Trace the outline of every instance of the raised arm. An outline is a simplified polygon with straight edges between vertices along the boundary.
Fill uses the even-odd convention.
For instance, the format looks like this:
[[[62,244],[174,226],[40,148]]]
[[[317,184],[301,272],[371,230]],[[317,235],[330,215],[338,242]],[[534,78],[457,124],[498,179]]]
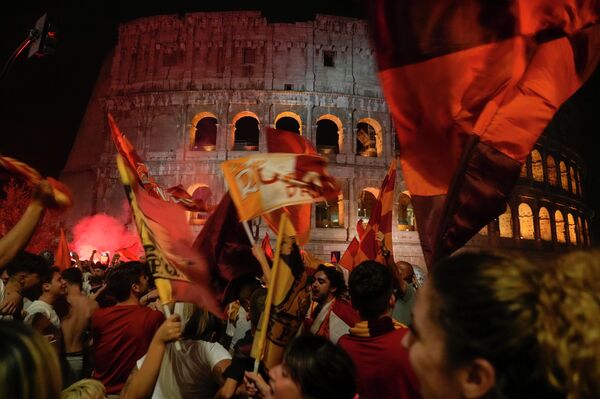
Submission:
[[[16,225],[4,236],[0,240],[0,271],[2,271],[7,263],[20,251],[27,245],[40,219],[42,218],[45,208],[54,203],[54,195],[52,187],[46,180],[42,180],[37,186],[33,196],[33,199]]]

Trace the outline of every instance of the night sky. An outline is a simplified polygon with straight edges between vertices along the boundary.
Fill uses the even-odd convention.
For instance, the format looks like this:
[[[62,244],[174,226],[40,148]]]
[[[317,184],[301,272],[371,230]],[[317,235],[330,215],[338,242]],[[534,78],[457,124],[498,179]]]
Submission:
[[[3,66],[42,14],[48,12],[50,19],[57,27],[59,41],[56,54],[40,58],[34,57],[28,60],[26,52],[20,56],[0,83],[0,124],[1,128],[0,153],[17,158],[33,166],[45,175],[57,177],[64,166],[91,94],[101,63],[116,42],[118,24],[143,16],[201,11],[259,10],[271,21],[287,22],[309,20],[317,13],[351,16],[361,16],[360,0],[314,0],[292,3],[278,2],[276,6],[267,1],[245,1],[161,0],[49,1],[35,1],[12,3],[11,7],[17,11],[3,11],[0,17],[2,33],[0,37],[0,61]],[[596,215],[600,214],[600,155],[593,142],[598,130],[597,118],[600,111],[600,68],[585,86],[570,101],[570,106],[577,109],[581,119],[578,124],[580,132],[573,132],[574,146],[586,161],[588,172],[584,187],[588,204],[594,208]],[[595,233],[595,242],[600,241],[600,218],[594,217],[591,228]]]

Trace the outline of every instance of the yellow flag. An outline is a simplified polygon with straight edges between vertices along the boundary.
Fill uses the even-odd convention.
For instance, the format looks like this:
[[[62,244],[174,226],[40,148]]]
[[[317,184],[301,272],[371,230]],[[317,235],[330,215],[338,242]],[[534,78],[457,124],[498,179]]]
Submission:
[[[303,321],[310,305],[310,297],[304,265],[295,238],[295,231],[286,213],[281,217],[274,260],[266,299],[265,308],[255,335],[251,354],[254,359],[263,360],[264,365],[269,368],[281,363],[285,348],[295,336]]]

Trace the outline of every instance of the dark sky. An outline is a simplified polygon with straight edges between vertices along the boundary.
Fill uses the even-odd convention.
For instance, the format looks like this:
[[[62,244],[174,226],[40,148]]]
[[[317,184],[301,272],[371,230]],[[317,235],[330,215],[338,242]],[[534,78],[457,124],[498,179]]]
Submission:
[[[352,16],[360,16],[360,0],[307,0],[293,4],[279,1],[275,7],[270,1],[250,0],[243,1],[221,0],[210,2],[203,0],[114,0],[46,1],[12,2],[13,11],[3,11],[0,17],[2,33],[0,37],[0,62],[3,66],[38,18],[46,12],[57,27],[59,40],[56,55],[28,59],[26,53],[19,57],[0,84],[0,124],[1,128],[0,153],[25,161],[45,175],[58,176],[66,161],[87,104],[102,61],[116,42],[117,24],[139,17],[180,12],[260,9],[270,21],[310,20],[318,13]],[[596,214],[600,213],[600,159],[593,141],[598,129],[597,116],[600,111],[600,69],[571,100],[571,106],[577,109],[581,119],[577,124],[580,131],[573,133],[579,151],[587,163],[588,173],[584,188],[588,196],[588,202],[595,210]],[[600,218],[594,218],[591,229],[600,233]]]

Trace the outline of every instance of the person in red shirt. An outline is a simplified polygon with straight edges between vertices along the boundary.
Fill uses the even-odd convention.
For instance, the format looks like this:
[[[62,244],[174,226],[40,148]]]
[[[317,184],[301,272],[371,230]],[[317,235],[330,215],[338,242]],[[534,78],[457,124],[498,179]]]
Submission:
[[[154,334],[165,319],[161,312],[142,306],[139,301],[140,297],[148,291],[149,282],[149,276],[144,265],[139,262],[127,262],[112,269],[107,278],[107,290],[118,300],[116,305],[99,309],[92,314],[91,325],[93,344],[93,365],[92,378],[98,379],[105,385],[107,394],[118,394],[121,390],[136,362],[140,358],[146,353]]]
[[[394,398],[407,399],[420,398],[418,381],[411,367],[406,349],[402,345],[402,340],[408,329],[402,324],[394,320],[389,316],[395,302],[393,291],[393,278],[389,268],[375,261],[364,261],[352,271],[349,278],[349,289],[353,307],[358,310],[361,320],[350,329],[350,333],[341,337],[337,344],[351,356],[356,368],[357,380],[357,391],[361,399],[390,399]]]

